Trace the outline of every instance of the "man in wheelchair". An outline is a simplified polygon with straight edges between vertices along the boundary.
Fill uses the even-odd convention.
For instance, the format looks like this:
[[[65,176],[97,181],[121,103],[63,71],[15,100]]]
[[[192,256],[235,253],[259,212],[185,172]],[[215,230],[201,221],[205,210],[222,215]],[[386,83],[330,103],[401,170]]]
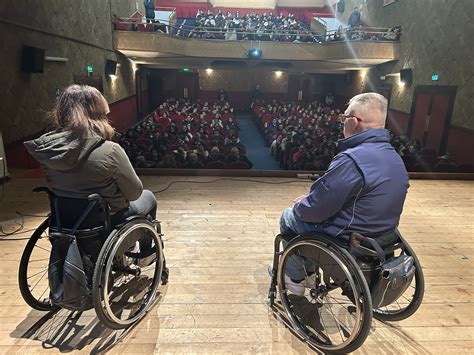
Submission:
[[[27,266],[20,266],[20,287],[25,300],[34,308],[46,310],[50,307],[58,306],[74,310],[90,309],[93,303],[99,317],[108,326],[116,329],[126,327],[144,315],[154,300],[159,281],[167,282],[167,271],[164,259],[160,225],[156,218],[157,203],[153,193],[144,189],[142,184],[123,149],[112,141],[114,130],[108,121],[109,105],[98,89],[88,86],[72,85],[65,89],[50,116],[56,129],[43,135],[37,139],[24,143],[28,151],[42,165],[49,187],[36,190],[48,192],[51,206],[51,217],[37,229],[43,232],[48,228],[52,248],[48,271],[49,287],[51,296],[50,304],[34,298],[22,278]],[[132,303],[123,285],[142,295],[140,301],[135,294]],[[117,307],[121,296],[124,307]],[[143,292],[142,286],[149,290]]]
[[[339,117],[344,124],[344,138],[338,142],[341,151],[332,161],[327,172],[313,184],[308,194],[295,198],[293,207],[285,209],[280,220],[280,233],[275,239],[273,264],[269,270],[272,278],[269,293],[270,305],[274,306],[277,295],[293,329],[310,344],[326,352],[351,352],[358,348],[365,340],[369,332],[373,316],[386,321],[400,320],[408,317],[416,311],[421,303],[424,291],[423,273],[416,255],[397,230],[408,187],[408,175],[402,160],[390,144],[389,132],[384,129],[387,110],[387,99],[376,93],[364,93],[351,98],[345,113]]]
[[[351,98],[346,112],[339,116],[344,125],[344,138],[338,141],[341,152],[334,157],[326,174],[313,184],[308,194],[296,198],[294,206],[284,210],[280,222],[280,232],[287,243],[295,236],[307,232],[320,232],[336,238],[346,237],[355,232],[367,236],[380,236],[395,229],[399,222],[408,187],[408,175],[402,160],[390,144],[390,136],[388,131],[384,129],[387,112],[387,101],[382,95],[375,93],[364,93]],[[297,295],[302,293],[305,276],[298,264],[287,267],[287,276],[292,282],[288,289]]]

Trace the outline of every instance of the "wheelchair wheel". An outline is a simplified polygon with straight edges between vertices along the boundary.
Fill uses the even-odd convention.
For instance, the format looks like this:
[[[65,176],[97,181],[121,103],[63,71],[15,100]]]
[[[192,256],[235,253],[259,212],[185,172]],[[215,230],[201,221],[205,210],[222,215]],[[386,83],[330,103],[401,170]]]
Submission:
[[[93,283],[93,302],[98,318],[108,327],[112,329],[121,329],[127,327],[143,317],[153,304],[156,299],[156,294],[162,274],[164,260],[161,239],[153,224],[144,219],[136,219],[127,223],[118,230],[114,230],[103,245],[94,270]]]
[[[374,317],[379,320],[384,321],[397,321],[405,319],[415,313],[420,306],[422,302],[424,294],[424,278],[422,268],[420,263],[412,248],[406,241],[402,239],[404,246],[404,253],[414,258],[415,274],[411,283],[402,296],[395,302],[387,306],[378,309],[374,309]]]
[[[20,291],[23,298],[28,305],[37,310],[44,311],[50,311],[59,307],[52,305],[49,298],[50,294],[48,274],[48,268],[51,249],[51,244],[49,240],[49,218],[47,218],[35,231],[29,240],[23,252],[20,263],[19,270],[18,279]]]
[[[277,278],[279,295],[289,320],[295,331],[311,345],[325,352],[349,352],[353,351],[362,345],[370,330],[372,319],[372,304],[369,288],[361,271],[349,253],[321,235],[314,238],[299,238],[287,245],[280,259]],[[304,273],[305,278],[302,283],[295,284],[295,280],[290,277],[297,270],[300,274]]]

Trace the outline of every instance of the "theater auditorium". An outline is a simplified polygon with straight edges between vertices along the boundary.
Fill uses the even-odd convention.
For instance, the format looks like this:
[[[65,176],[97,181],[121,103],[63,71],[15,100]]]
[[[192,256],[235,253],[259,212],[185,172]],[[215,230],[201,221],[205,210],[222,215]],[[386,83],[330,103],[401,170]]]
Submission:
[[[27,353],[215,354],[228,353],[300,354],[318,353],[393,354],[469,354],[474,350],[474,182],[474,76],[472,36],[473,0],[380,0],[51,0],[37,1],[17,0],[0,2],[0,251],[0,354]]]

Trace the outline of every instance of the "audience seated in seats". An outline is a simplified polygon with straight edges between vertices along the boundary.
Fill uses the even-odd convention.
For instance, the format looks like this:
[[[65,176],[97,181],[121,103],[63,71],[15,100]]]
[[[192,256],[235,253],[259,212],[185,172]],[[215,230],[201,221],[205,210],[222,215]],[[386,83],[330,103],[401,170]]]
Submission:
[[[253,165],[248,159],[245,155],[240,155],[239,150],[238,148],[234,146],[230,149],[230,153],[227,159],[227,162],[230,168],[232,163],[237,163],[235,162],[244,163],[238,165],[240,169],[248,169],[252,167]]]
[[[197,154],[193,152],[192,152],[188,154],[186,160],[183,164],[183,168],[190,169],[200,169],[204,167],[204,165],[201,158],[199,158]]]
[[[230,150],[235,147],[239,153],[241,159],[249,164],[249,169],[252,165],[245,156],[246,151],[239,139],[239,130],[233,115],[233,110],[226,101],[218,101],[214,103],[197,101],[193,103],[187,100],[167,99],[151,114],[141,122],[128,130],[124,136],[120,137],[119,141],[135,168],[186,168],[190,169],[211,168],[223,169],[227,167],[227,159],[223,154],[230,154]]]
[[[330,107],[317,101],[307,103],[279,102],[274,100],[268,103],[256,101],[252,102],[252,108],[265,140],[270,147],[270,154],[274,155],[280,162],[281,166],[286,169],[300,170],[314,167],[314,170],[324,170],[337,152],[336,142],[342,135],[342,126],[338,119],[339,109]]]
[[[214,39],[237,40],[281,41],[288,42],[320,42],[320,36],[316,36],[311,32],[308,24],[297,19],[294,14],[290,13],[285,16],[282,12],[278,15],[271,13],[259,15],[254,12],[249,13],[243,16],[237,11],[234,16],[230,11],[224,15],[220,9],[215,13],[209,10],[205,13],[199,9],[195,20],[196,26],[189,32],[188,36],[194,38]],[[186,32],[178,30],[180,35],[186,36]]]
[[[219,148],[215,146],[213,147],[212,147],[209,155],[206,160],[206,164],[207,163],[218,161],[221,162],[226,163],[226,157],[222,154],[220,152]]]
[[[399,41],[402,31],[401,26],[397,26],[389,28],[388,29],[384,28],[357,27],[353,27],[343,28],[341,25],[337,30],[332,32],[328,32],[326,37],[326,41],[344,41],[357,40],[380,41]]]
[[[157,32],[170,33],[176,36],[185,37],[207,39],[233,40],[269,41],[304,43],[320,43],[331,41],[364,40],[391,41],[399,41],[402,31],[401,26],[396,26],[389,28],[372,28],[364,26],[360,21],[360,12],[354,11],[349,21],[349,26],[345,28],[341,26],[335,31],[329,31],[323,34],[311,31],[309,24],[296,18],[291,12],[286,15],[282,13],[278,15],[272,13],[259,15],[254,12],[241,16],[238,11],[234,14],[228,12],[224,15],[220,9],[214,14],[209,9],[206,14],[202,10],[198,11],[194,25],[190,26],[184,23],[179,25],[174,29],[167,30],[167,26],[154,18],[154,10],[151,2],[146,2],[147,10],[146,20],[148,24],[140,23],[141,19],[134,18],[130,19],[122,19],[115,16],[113,20],[115,30],[124,31]]]
[[[409,142],[407,137],[403,135],[397,136],[391,132],[391,143],[396,151],[402,158],[406,167],[407,171],[416,172],[443,172],[447,173],[464,172],[468,172],[473,167],[458,165],[455,160],[453,154],[448,152],[440,157],[435,149],[423,148],[420,142],[417,138]]]

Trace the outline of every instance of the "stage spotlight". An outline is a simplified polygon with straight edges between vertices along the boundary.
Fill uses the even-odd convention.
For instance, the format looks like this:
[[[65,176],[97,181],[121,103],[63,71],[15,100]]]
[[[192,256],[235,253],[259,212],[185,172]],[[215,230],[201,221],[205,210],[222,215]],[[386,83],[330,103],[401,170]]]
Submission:
[[[214,69],[208,68],[207,67],[206,72],[208,75],[212,74],[213,70]]]
[[[254,48],[250,49],[247,55],[250,58],[261,58],[263,53],[261,49],[257,48]]]

